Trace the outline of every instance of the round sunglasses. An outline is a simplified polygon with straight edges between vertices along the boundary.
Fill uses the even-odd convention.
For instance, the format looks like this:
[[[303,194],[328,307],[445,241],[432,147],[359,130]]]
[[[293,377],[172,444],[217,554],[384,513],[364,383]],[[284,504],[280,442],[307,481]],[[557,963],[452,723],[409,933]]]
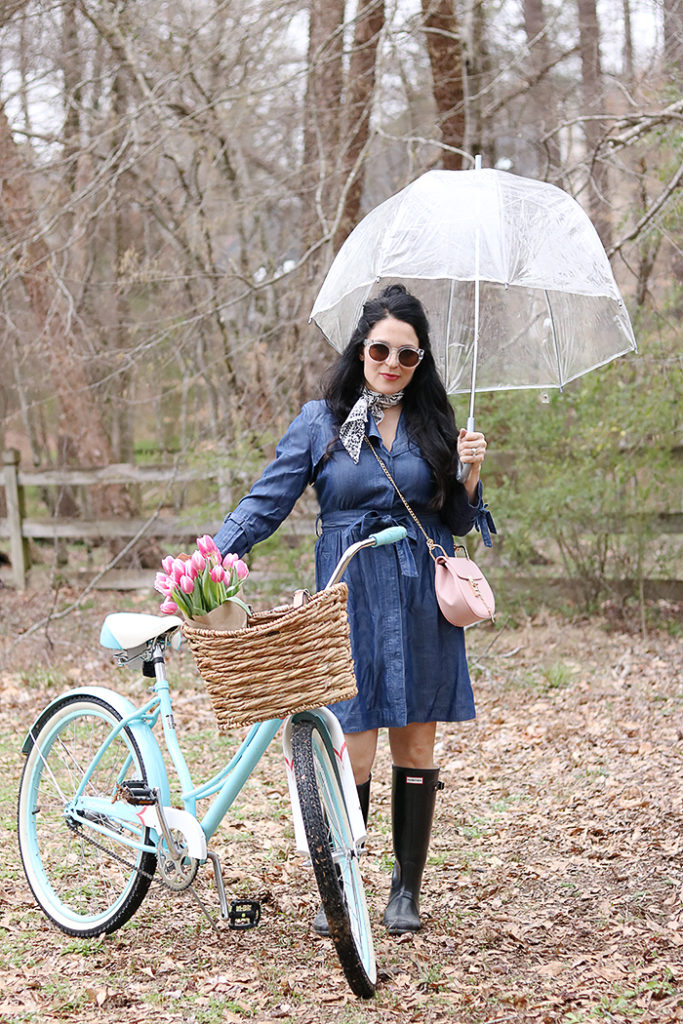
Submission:
[[[380,362],[386,361],[389,357],[392,351],[396,352],[398,361],[401,366],[405,368],[415,368],[421,361],[424,355],[423,349],[406,346],[396,349],[384,342],[367,339],[364,342],[365,349],[373,361]]]

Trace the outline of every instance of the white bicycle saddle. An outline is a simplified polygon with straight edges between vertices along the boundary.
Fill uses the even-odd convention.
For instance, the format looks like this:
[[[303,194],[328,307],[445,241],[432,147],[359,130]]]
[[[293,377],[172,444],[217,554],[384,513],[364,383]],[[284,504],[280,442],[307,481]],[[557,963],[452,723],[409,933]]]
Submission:
[[[111,613],[105,618],[100,635],[100,644],[108,649],[119,651],[128,651],[143,647],[150,641],[174,630],[184,622],[180,617],[171,615],[163,615],[159,616],[141,613],[123,613]]]

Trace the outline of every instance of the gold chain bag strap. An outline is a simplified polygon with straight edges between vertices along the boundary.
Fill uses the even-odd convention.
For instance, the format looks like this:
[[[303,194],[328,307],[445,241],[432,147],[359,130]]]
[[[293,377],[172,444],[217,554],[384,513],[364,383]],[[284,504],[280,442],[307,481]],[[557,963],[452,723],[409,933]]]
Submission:
[[[424,536],[429,552],[435,564],[435,590],[438,604],[444,617],[454,625],[462,627],[471,625],[478,621],[495,620],[495,599],[492,590],[481,569],[467,555],[464,547],[457,545],[455,556],[448,556],[443,547],[435,542],[425,531],[419,519],[400,490],[387,467],[365,434],[364,439],[387,477],[392,484],[408,512]],[[458,557],[457,551],[464,553]]]

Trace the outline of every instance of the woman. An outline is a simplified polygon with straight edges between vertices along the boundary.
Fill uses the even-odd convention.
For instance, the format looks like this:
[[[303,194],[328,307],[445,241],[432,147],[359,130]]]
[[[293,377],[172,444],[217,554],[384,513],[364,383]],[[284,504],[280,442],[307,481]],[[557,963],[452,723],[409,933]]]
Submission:
[[[482,433],[459,431],[433,359],[426,317],[420,302],[401,285],[391,285],[376,299],[368,300],[349,343],[329,376],[323,399],[306,404],[277,447],[276,458],[226,521],[215,539],[220,551],[244,553],[279,527],[308,483],[315,487],[321,511],[316,556],[316,586],[323,589],[345,547],[389,525],[405,525],[409,537],[396,546],[365,550],[352,561],[344,577],[349,587],[348,611],[358,696],[332,706],[344,730],[363,813],[367,821],[371,775],[379,728],[388,728],[393,763],[392,822],[395,864],[384,922],[392,935],[420,929],[419,896],[431,831],[436,791],[443,787],[433,758],[436,722],[473,719],[475,710],[465,654],[463,630],[448,624],[436,606],[433,564],[424,539],[377,460],[382,460],[429,535],[452,555],[454,534],[462,536],[476,524],[488,546],[493,523],[481,499],[480,472],[487,445]],[[464,486],[457,478],[459,461],[472,467]],[[321,910],[313,926],[324,935],[328,929]]]

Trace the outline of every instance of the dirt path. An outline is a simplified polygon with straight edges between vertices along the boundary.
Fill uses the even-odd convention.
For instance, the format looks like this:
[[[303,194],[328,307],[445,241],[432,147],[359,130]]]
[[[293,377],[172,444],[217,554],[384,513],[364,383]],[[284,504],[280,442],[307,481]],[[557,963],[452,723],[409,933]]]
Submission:
[[[423,898],[424,930],[416,936],[389,940],[380,925],[390,869],[389,756],[383,744],[373,779],[370,844],[364,865],[381,974],[376,1000],[361,1004],[348,992],[328,941],[315,939],[309,927],[317,905],[312,880],[293,850],[285,782],[276,743],[239,812],[219,834],[218,846],[230,890],[263,898],[263,924],[251,933],[215,935],[190,897],[151,893],[134,919],[113,936],[83,943],[60,934],[35,910],[18,861],[14,822],[20,739],[35,713],[52,695],[97,675],[136,698],[144,692],[134,673],[116,673],[96,647],[101,597],[93,607],[53,628],[51,651],[40,635],[6,652],[0,677],[0,740],[3,877],[0,904],[0,1021],[166,1022],[271,1021],[366,1021],[483,1022],[683,1021],[683,640],[661,633],[648,638],[604,631],[599,625],[550,620],[468,633],[478,704],[477,724],[440,729],[439,757],[446,786],[440,798]],[[205,762],[219,763],[226,742],[216,739],[211,711],[185,652],[174,663],[182,681],[177,715]],[[38,616],[34,598],[6,607],[5,626]],[[202,898],[216,905],[207,873],[197,886]]]

